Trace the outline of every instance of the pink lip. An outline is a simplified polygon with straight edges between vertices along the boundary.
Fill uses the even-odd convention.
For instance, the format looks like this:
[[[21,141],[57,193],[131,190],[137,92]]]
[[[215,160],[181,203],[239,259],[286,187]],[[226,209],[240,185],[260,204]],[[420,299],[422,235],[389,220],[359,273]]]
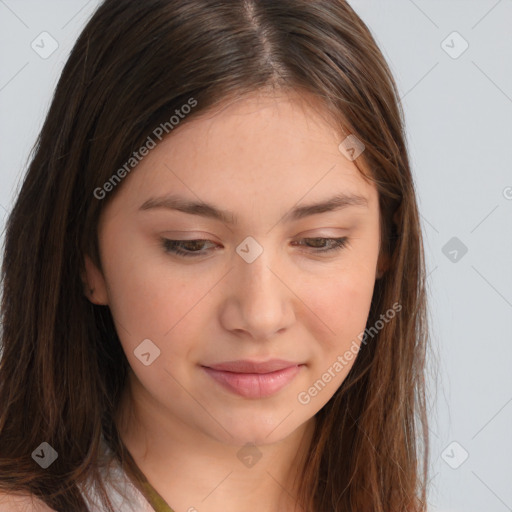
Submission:
[[[298,363],[275,359],[261,363],[245,360],[228,362],[209,366],[203,366],[203,369],[214,379],[226,388],[234,393],[247,398],[262,398],[270,396],[276,393],[287,385],[299,372],[303,365]]]
[[[239,360],[231,361],[215,364],[207,365],[208,368],[230,372],[241,373],[260,373],[258,374],[268,373],[298,365],[300,363],[279,359],[273,359],[263,362],[259,362],[248,360]]]

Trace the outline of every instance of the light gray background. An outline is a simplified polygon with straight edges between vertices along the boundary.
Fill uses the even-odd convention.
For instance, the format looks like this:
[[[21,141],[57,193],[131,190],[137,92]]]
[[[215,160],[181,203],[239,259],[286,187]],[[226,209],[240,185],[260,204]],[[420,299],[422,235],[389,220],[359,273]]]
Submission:
[[[512,512],[512,335],[512,0],[349,0],[352,6],[369,26],[395,74],[405,112],[412,167],[416,181],[426,247],[433,351],[439,366],[438,384],[430,380],[432,450],[430,508],[432,512]],[[40,129],[62,67],[77,36],[99,2],[95,0],[0,0],[0,226],[1,230]],[[39,35],[45,30],[59,43],[56,51],[44,60],[31,47],[32,41],[42,46]],[[469,46],[463,53],[464,41],[452,32],[457,31]],[[468,248],[464,255],[461,243]]]

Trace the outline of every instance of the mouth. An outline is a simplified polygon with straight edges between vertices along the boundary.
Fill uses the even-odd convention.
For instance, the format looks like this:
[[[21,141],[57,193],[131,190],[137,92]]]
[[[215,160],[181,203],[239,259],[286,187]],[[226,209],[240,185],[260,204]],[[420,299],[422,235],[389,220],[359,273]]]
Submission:
[[[214,380],[224,388],[235,394],[247,398],[255,399],[269,397],[277,393],[281,390],[293,380],[301,370],[304,364],[275,359],[265,362],[259,363],[252,361],[235,361],[217,364],[209,366],[202,366],[203,370]]]

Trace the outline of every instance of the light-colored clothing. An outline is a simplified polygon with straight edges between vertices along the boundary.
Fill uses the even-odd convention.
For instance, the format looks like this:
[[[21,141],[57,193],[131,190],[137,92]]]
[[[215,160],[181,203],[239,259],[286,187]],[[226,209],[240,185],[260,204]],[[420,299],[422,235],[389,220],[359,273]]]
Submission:
[[[79,486],[89,508],[89,512],[154,512],[153,508],[138,489],[134,486],[130,479],[124,471],[103,438],[101,439],[102,452],[101,460],[99,462],[103,481],[107,489],[107,494],[112,506],[112,511],[101,505],[99,494],[96,486],[92,485],[92,480],[86,485]]]

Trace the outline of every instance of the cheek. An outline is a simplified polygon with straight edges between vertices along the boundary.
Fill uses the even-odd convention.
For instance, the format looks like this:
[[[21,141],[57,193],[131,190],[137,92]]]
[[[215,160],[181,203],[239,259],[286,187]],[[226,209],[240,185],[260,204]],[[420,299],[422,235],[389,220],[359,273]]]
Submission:
[[[347,265],[343,271],[332,275],[331,279],[325,281],[324,285],[321,289],[309,294],[307,304],[310,309],[308,316],[310,323],[308,327],[314,338],[310,346],[311,362],[308,374],[297,395],[298,402],[303,405],[309,404],[314,414],[329,401],[346,377],[356,361],[361,341],[360,334],[364,332],[371,304],[375,280],[370,272],[362,266],[358,267]]]
[[[338,350],[350,344],[365,328],[370,308],[375,282],[374,272],[369,272],[368,267],[351,265],[320,283],[316,282],[314,286],[305,286],[300,293],[300,297],[305,297],[303,314],[310,319],[309,329],[319,340],[323,340],[322,350]]]
[[[118,250],[122,245],[120,242],[117,246],[112,246],[105,272],[109,296],[109,304],[120,338],[126,350],[133,349],[144,339],[149,338],[162,350],[168,351],[176,348],[169,341],[180,332],[180,338],[184,338],[183,331],[189,323],[184,320],[194,313],[195,309],[208,290],[208,283],[200,282],[186,271],[179,272],[162,257],[162,262],[153,259],[149,265],[150,258],[138,253],[133,247],[131,251],[126,252]]]

